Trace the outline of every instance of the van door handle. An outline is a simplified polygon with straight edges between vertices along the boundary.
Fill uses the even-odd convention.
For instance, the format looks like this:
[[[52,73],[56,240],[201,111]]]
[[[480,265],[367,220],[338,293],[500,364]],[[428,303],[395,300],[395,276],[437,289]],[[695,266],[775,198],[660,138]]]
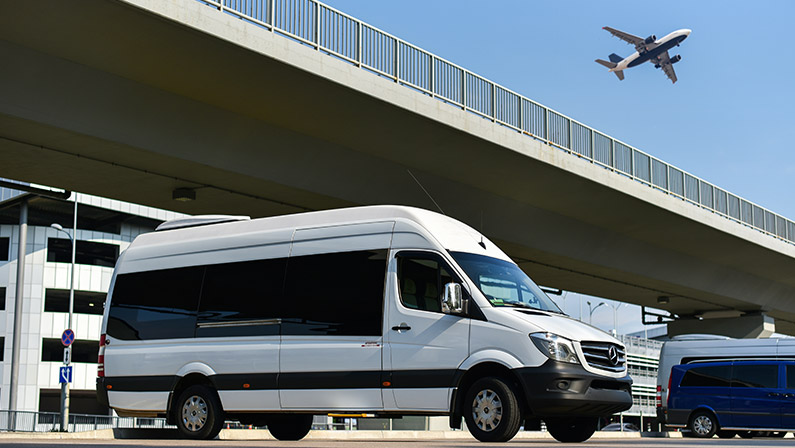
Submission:
[[[772,392],[767,394],[768,397],[777,397],[781,395],[778,393]]]
[[[402,323],[398,326],[394,326],[393,325],[392,330],[400,332],[401,331],[406,331],[411,330],[411,327],[409,326],[405,323]]]
[[[783,398],[791,398],[795,397],[795,394],[793,394],[787,393],[783,395]]]

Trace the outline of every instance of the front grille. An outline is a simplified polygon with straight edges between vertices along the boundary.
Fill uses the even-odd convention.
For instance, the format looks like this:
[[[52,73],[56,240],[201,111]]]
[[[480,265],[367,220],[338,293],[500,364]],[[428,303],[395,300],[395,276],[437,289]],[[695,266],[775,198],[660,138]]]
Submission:
[[[586,360],[591,367],[612,372],[623,372],[626,368],[626,353],[624,348],[616,344],[598,342],[582,341],[581,347]],[[611,363],[609,355],[611,347],[615,347],[618,358],[616,364]]]

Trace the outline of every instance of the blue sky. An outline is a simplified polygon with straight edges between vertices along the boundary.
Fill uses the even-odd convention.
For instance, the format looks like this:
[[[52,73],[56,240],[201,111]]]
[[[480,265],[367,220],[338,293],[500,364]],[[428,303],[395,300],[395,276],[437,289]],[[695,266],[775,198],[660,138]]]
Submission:
[[[795,14],[795,1],[700,1],[684,2],[590,1],[452,0],[324,0],[329,5],[451,61],[736,194],[791,219],[795,219],[795,58],[790,54],[791,22]],[[627,57],[634,49],[601,29],[605,25],[644,37],[654,33],[659,37],[680,28],[693,29],[689,38],[671,53],[683,56],[675,66],[679,81],[674,85],[649,63],[626,71],[622,82],[593,61],[614,52]],[[641,329],[637,307],[623,307],[620,312],[621,330]],[[594,313],[594,324],[612,329],[613,311],[604,306]],[[565,310],[576,317],[579,309],[574,295],[569,295]]]

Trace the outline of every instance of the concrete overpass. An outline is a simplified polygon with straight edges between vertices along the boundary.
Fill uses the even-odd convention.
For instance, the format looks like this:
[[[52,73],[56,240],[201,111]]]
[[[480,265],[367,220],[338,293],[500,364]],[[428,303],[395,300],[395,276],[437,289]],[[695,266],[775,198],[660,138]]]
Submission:
[[[753,326],[772,316],[779,332],[795,334],[795,227],[794,223],[382,32],[310,0],[225,1],[245,9],[245,18],[207,0],[85,0],[74,2],[36,0],[0,3],[0,176],[28,181],[189,213],[227,213],[263,216],[361,204],[396,203],[436,209],[414,176],[448,214],[479,228],[502,246],[540,284],[706,318],[698,328],[708,331],[711,316],[735,316],[743,312]]]

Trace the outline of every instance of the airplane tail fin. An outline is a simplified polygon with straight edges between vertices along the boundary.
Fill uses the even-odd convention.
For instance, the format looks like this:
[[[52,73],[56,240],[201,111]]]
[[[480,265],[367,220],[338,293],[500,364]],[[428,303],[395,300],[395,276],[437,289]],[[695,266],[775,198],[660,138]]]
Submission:
[[[614,53],[613,53],[609,55],[609,60],[614,63],[618,63],[622,61],[624,58]]]
[[[597,59],[594,61],[610,69],[614,69],[617,65],[617,63],[616,62],[612,62],[606,61],[599,59]],[[624,80],[624,75],[623,70],[617,70],[619,71],[614,71],[614,72],[619,79],[620,80]],[[612,56],[611,54],[611,58],[612,60],[615,55],[614,53]]]
[[[594,61],[610,69],[615,68],[617,64],[613,62],[610,62],[599,59],[597,59]]]

